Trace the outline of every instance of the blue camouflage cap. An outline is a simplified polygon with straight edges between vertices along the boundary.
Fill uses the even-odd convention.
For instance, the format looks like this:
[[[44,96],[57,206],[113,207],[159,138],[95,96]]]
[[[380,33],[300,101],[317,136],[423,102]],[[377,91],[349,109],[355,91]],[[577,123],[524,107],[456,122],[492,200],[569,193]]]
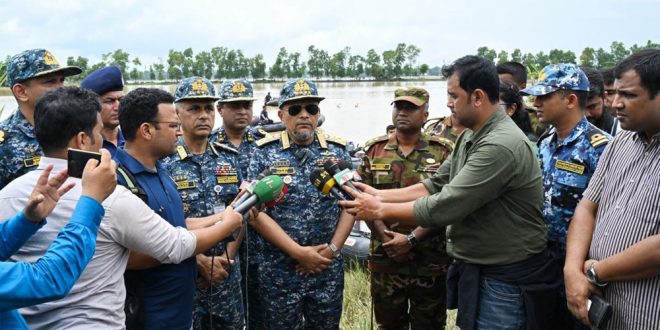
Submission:
[[[523,95],[532,95],[537,96],[546,95],[559,90],[589,91],[589,81],[585,74],[576,64],[568,63],[562,63],[560,64],[552,64],[545,67],[543,69],[539,76],[538,81],[534,86],[524,89],[519,92]]]
[[[116,66],[109,66],[94,71],[81,81],[80,87],[94,92],[99,95],[102,95],[108,92],[115,91],[122,91],[124,87],[124,80],[120,68]]]
[[[278,107],[282,107],[284,103],[291,101],[302,99],[315,99],[320,101],[326,98],[318,96],[318,91],[315,83],[309,80],[303,79],[293,79],[286,82],[280,92],[279,101]]]
[[[57,73],[66,76],[70,76],[79,74],[83,71],[80,68],[73,66],[62,67],[54,56],[48,51],[44,49],[30,49],[22,52],[11,57],[7,63],[7,80],[9,87],[32,78]]]
[[[202,99],[206,99],[217,100],[218,98],[215,93],[215,89],[212,82],[206,78],[198,77],[188,77],[190,78],[185,78],[178,83],[175,93],[175,103],[185,100]]]
[[[257,99],[253,97],[253,88],[250,82],[244,79],[238,79],[234,80],[224,80],[220,87],[219,98],[220,102],[247,101],[253,101]]]

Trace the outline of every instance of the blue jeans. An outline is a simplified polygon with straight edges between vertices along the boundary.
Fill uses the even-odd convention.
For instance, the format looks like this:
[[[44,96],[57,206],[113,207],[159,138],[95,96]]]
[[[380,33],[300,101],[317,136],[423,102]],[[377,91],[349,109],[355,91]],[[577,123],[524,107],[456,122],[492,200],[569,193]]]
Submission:
[[[482,278],[480,286],[479,305],[477,320],[477,329],[523,329],[525,326],[525,314],[521,288],[517,285],[491,279]]]

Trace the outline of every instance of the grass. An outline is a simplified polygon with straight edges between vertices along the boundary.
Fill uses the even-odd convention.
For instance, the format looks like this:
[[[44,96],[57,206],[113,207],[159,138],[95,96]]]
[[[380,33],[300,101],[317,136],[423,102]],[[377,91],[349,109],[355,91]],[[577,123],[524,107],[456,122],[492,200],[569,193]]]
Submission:
[[[344,294],[343,299],[343,312],[340,324],[340,329],[353,330],[367,330],[371,329],[370,317],[371,317],[370,275],[369,271],[364,266],[359,264],[353,260],[347,260],[344,274],[345,278]],[[456,310],[447,311],[447,325],[446,329],[459,329],[455,326]],[[377,327],[374,319],[373,324],[375,330]]]

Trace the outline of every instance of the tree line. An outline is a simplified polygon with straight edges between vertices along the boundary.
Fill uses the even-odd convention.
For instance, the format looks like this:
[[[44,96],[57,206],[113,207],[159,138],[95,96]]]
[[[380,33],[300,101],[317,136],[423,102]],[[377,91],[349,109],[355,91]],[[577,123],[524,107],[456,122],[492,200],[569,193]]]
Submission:
[[[191,47],[181,50],[170,49],[165,60],[161,58],[155,63],[144,65],[139,57],[130,55],[127,51],[119,49],[101,55],[101,61],[91,64],[89,58],[82,56],[66,58],[66,64],[78,66],[83,70],[82,74],[71,79],[82,79],[94,70],[110,65],[118,65],[127,80],[140,81],[152,81],[175,80],[194,75],[215,79],[250,78],[254,80],[273,79],[283,79],[295,77],[308,76],[316,78],[340,78],[389,80],[427,75],[440,76],[441,66],[430,67],[426,64],[418,64],[417,60],[421,52],[420,48],[413,44],[399,43],[395,48],[379,52],[372,48],[364,55],[352,53],[350,47],[346,47],[335,53],[311,45],[307,48],[306,57],[300,52],[281,47],[272,65],[267,66],[262,53],[251,57],[244,54],[242,50],[223,47],[215,47],[195,53]],[[617,41],[612,42],[609,49],[585,47],[578,57],[573,51],[553,49],[548,52],[524,53],[518,48],[511,51],[494,49],[484,46],[477,49],[476,54],[487,58],[497,63],[512,61],[520,62],[528,68],[530,78],[534,79],[543,67],[551,63],[574,63],[584,66],[599,68],[613,67],[620,61],[632,53],[645,48],[660,48],[660,44],[648,40],[646,44],[627,47],[621,42]],[[3,62],[0,66],[0,85],[5,85],[6,68]]]
[[[549,64],[558,63],[574,63],[584,67],[601,68],[609,68],[613,67],[622,60],[631,54],[645,48],[660,48],[660,44],[648,40],[646,44],[639,45],[635,44],[627,48],[622,42],[616,41],[612,42],[609,49],[599,48],[585,47],[578,57],[574,52],[557,49],[553,49],[546,53],[542,51],[535,54],[531,53],[522,53],[520,49],[514,49],[510,54],[505,50],[498,51],[485,46],[478,48],[476,54],[482,56],[491,60],[498,64],[509,61],[515,61],[523,64],[528,68],[528,72],[533,80],[543,68]],[[439,71],[441,68],[433,68]]]

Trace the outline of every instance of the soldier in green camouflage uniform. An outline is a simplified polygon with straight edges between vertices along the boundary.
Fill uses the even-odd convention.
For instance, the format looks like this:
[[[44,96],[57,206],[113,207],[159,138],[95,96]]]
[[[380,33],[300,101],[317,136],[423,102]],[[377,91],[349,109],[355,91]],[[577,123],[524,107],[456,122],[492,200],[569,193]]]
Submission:
[[[456,140],[460,134],[465,128],[456,121],[452,116],[445,116],[445,117],[430,119],[425,124],[424,133],[429,135],[446,139],[452,142],[452,150],[453,148],[453,144]]]
[[[432,229],[396,224],[386,225],[381,221],[376,221],[371,225],[372,233],[372,251],[368,266],[372,272],[371,286],[376,320],[380,329],[438,329],[444,327],[446,318],[445,295],[445,275],[450,261],[445,250],[445,228]],[[413,87],[396,90],[392,117],[397,129],[395,133],[375,138],[366,143],[364,164],[357,170],[366,183],[379,189],[401,188],[412,185],[432,176],[441,164],[449,155],[454,144],[446,138],[430,136],[421,132],[422,126],[428,115],[428,91]]]

